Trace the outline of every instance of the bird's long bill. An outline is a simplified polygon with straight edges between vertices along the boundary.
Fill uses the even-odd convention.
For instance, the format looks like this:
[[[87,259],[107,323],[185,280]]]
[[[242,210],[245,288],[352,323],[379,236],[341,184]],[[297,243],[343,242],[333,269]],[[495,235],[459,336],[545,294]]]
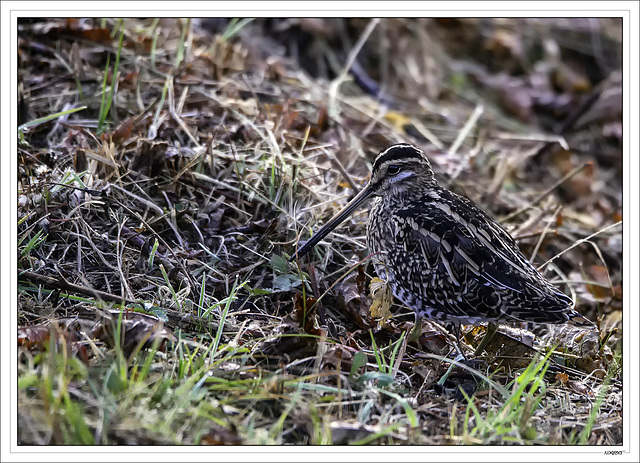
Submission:
[[[337,214],[332,218],[318,231],[294,254],[290,260],[302,257],[308,252],[321,240],[337,227],[342,222],[353,213],[358,206],[372,195],[373,191],[370,183],[368,183],[363,190],[362,190],[346,205],[344,209]]]

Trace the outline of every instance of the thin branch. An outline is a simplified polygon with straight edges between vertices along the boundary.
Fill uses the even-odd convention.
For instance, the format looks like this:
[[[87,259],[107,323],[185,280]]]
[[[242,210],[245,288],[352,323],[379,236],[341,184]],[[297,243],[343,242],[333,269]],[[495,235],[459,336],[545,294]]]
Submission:
[[[569,247],[556,255],[538,267],[539,271],[544,267],[552,262],[570,250],[585,242],[589,242],[590,239],[610,229],[622,224],[622,221],[619,221],[606,227],[592,234],[585,238],[579,240]]]
[[[519,209],[508,215],[500,220],[500,222],[506,222],[512,219],[531,208],[533,205],[538,203],[545,198],[550,194],[563,183],[571,178],[583,170],[587,167],[593,164],[591,161],[588,161],[574,169],[559,180],[542,193],[537,197],[532,200],[525,206]]]

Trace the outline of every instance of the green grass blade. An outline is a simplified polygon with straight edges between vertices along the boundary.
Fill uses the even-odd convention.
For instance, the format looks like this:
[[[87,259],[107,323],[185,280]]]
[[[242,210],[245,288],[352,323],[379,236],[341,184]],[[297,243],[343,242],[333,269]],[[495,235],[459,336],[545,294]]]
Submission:
[[[106,84],[109,66],[109,56],[107,59],[107,64],[105,70],[105,76],[103,82],[103,92],[98,124],[97,130],[97,134],[100,135],[105,131],[105,122],[111,107],[114,96],[115,89],[117,85],[118,71],[122,47],[124,35],[124,26],[122,26],[120,34],[118,50],[116,56],[116,60],[112,76],[112,80],[108,98],[106,98]]]
[[[40,118],[27,122],[19,126],[18,129],[19,132],[24,132],[31,127],[35,127],[42,124],[63,116],[74,113],[78,112],[87,108],[87,106],[82,106],[77,108],[73,108],[65,111],[59,112]]]

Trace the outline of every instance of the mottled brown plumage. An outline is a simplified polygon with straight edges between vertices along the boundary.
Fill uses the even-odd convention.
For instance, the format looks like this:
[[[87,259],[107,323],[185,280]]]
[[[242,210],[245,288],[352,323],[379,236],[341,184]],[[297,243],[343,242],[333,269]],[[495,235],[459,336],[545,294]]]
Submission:
[[[490,216],[471,201],[439,186],[429,163],[421,150],[409,144],[398,144],[390,147],[380,153],[374,162],[371,179],[365,188],[339,213],[298,250],[297,255],[302,256],[330,232],[368,198],[375,197],[367,228],[367,240],[378,277],[387,281],[396,297],[415,312],[418,317],[458,324],[477,324],[481,322],[511,322],[520,321],[551,324],[566,323],[592,329],[594,324],[574,310],[571,298],[548,282],[533,266],[521,252],[512,237]]]

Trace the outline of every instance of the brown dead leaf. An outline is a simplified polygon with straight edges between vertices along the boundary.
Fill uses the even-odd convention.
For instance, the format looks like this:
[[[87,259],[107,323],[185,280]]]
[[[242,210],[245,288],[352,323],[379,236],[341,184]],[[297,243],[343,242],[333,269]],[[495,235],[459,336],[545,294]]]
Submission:
[[[567,382],[567,384],[573,391],[590,398],[594,398],[594,393],[592,389],[583,381],[578,381],[572,380]]]
[[[497,28],[491,32],[493,32],[484,42],[483,47],[486,51],[492,54],[496,60],[504,61],[511,58],[520,56],[522,52],[521,36],[515,31],[501,28]]]
[[[136,116],[131,116],[122,121],[112,132],[105,132],[101,137],[102,140],[109,140],[113,141],[117,145],[121,145],[125,141],[131,138],[134,127],[138,125],[142,120],[147,118],[139,115],[134,115]]]
[[[154,316],[135,312],[124,312],[122,315],[122,321],[120,331],[121,335],[121,339],[120,343],[125,355],[130,355],[139,345],[142,348],[151,348],[155,344],[159,350],[164,349],[168,341],[176,341],[171,330],[165,327],[163,321]],[[111,310],[98,320],[93,327],[90,334],[94,337],[111,346],[115,346],[116,328],[120,314],[118,310]]]
[[[293,312],[290,314],[292,319],[299,324],[297,325],[302,328],[302,331],[311,334],[318,335],[320,334],[315,322],[316,316],[316,305],[317,299],[312,297],[307,297],[303,304],[303,299],[300,293],[295,294],[294,308]]]
[[[569,380],[569,376],[565,373],[557,373],[555,378],[559,383],[566,386]]]
[[[591,161],[581,170],[561,184],[560,188],[573,197],[583,197],[591,194],[595,176],[595,164]],[[565,150],[559,149],[554,151],[550,159],[551,164],[554,166],[560,176],[564,176],[581,165],[585,161],[570,150]]]
[[[557,228],[561,228],[563,224],[564,218],[564,217],[561,210],[556,214],[556,226]]]
[[[366,329],[370,328],[369,311],[368,301],[366,294],[360,291],[361,286],[359,282],[362,278],[358,272],[352,272],[344,278],[338,288],[338,300],[340,309],[351,316],[359,326]]]
[[[33,33],[36,35],[43,35],[55,39],[61,36],[70,36],[110,47],[112,46],[114,40],[109,29],[97,27],[95,27],[86,21],[75,18],[69,18],[63,22],[56,20],[52,20],[33,25]]]
[[[562,350],[577,358],[573,360],[575,367],[600,379],[604,377],[607,364],[613,360],[613,355],[610,348],[607,345],[601,346],[599,330],[588,330],[570,325],[553,325],[551,335],[547,342],[552,345],[558,344],[558,350]]]
[[[392,315],[390,311],[390,308],[393,302],[393,297],[390,285],[386,282],[376,277],[371,280],[370,287],[372,302],[370,308],[370,313],[373,318],[378,320],[383,328],[387,323],[387,322]]]
[[[85,364],[89,364],[89,355],[86,344],[87,332],[90,328],[92,321],[84,319],[68,317],[70,318],[56,319],[37,325],[18,327],[18,345],[23,346],[31,350],[38,351],[49,348],[52,338],[57,348],[64,347],[69,354],[80,358]]]
[[[587,280],[593,281],[599,283],[598,285],[586,284],[588,290],[596,300],[604,301],[615,295],[613,290],[610,286],[609,274],[607,268],[601,265],[591,265],[585,268],[587,275]]]
[[[246,66],[246,62],[248,55],[248,49],[239,42],[235,43],[225,40],[220,36],[216,36],[208,52],[199,56],[209,62],[211,66],[211,70],[210,77],[217,80],[221,80],[227,74],[231,72],[245,70]]]
[[[126,89],[136,89],[137,83],[139,76],[139,71],[135,70],[130,72],[124,76],[120,77],[119,82],[119,90]]]
[[[616,213],[615,211],[612,217],[614,223],[622,221],[622,213],[621,211],[617,211]]]
[[[423,322],[423,330],[419,339],[419,343],[424,351],[434,353],[438,355],[445,355],[452,349],[449,341],[442,331],[432,328],[430,322]],[[404,326],[405,331],[413,328],[413,326]]]
[[[561,89],[565,92],[574,94],[579,93],[585,93],[591,90],[591,84],[587,76],[585,75],[584,70],[578,68],[575,64],[570,65],[561,61],[557,63],[557,66],[552,76],[553,85],[556,87]]]
[[[339,369],[341,371],[348,374],[350,371],[353,364],[353,358],[357,350],[343,344],[335,344],[328,348],[323,356],[322,367],[323,370],[329,372],[334,372]]]
[[[93,42],[99,43],[100,44],[111,45],[114,40],[109,30],[105,28],[95,27],[79,21],[77,18],[71,18],[67,20],[66,29],[61,31],[67,34]]]
[[[23,346],[29,348],[29,349],[42,347],[45,343],[47,343],[50,337],[50,328],[48,322],[47,324],[27,326],[18,327],[18,346]]]

